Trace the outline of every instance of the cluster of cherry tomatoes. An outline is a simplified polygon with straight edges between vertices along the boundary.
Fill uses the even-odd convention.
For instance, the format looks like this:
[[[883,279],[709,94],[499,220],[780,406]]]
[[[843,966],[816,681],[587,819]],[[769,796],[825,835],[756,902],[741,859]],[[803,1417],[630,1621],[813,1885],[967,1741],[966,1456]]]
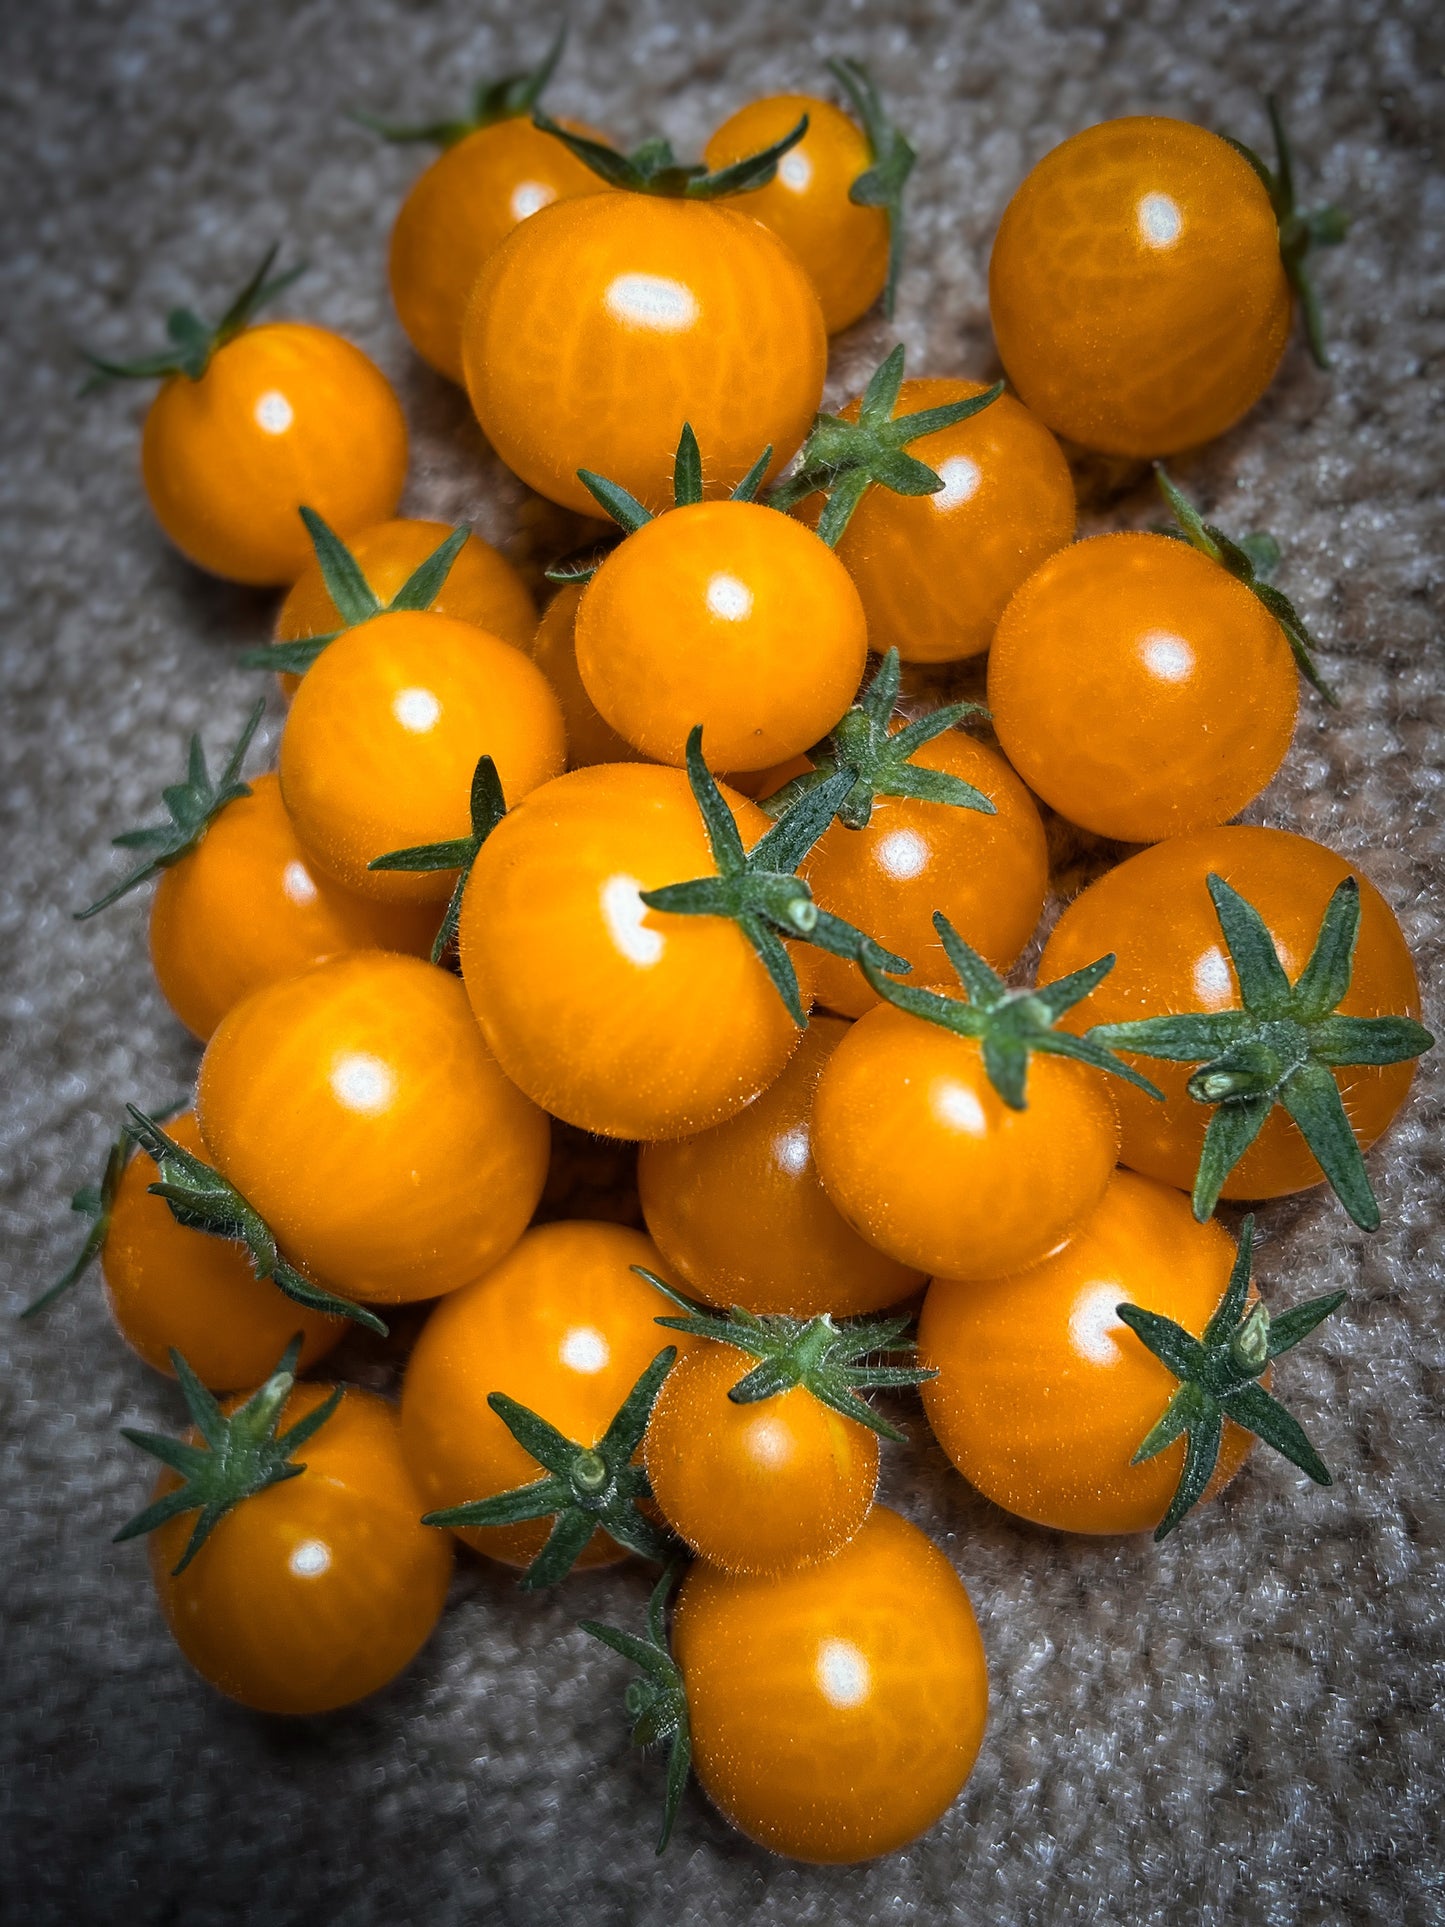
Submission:
[[[940,1445],[979,1491],[1025,1519],[1080,1533],[1169,1532],[1264,1440],[1321,1483],[1329,1472],[1268,1385],[1271,1367],[1342,1295],[1271,1311],[1213,1206],[1331,1183],[1359,1225],[1379,1222],[1362,1152],[1388,1127],[1426,1045],[1410,958],[1391,909],[1354,865],[1288,831],[1231,824],[1289,750],[1300,671],[1332,701],[1264,538],[1232,540],[1158,473],[1174,527],[1076,540],[1072,474],[1058,441],[1156,461],[1221,433],[1269,383],[1298,305],[1322,354],[1305,256],[1341,219],[1297,212],[1283,135],[1276,169],[1203,128],[1152,117],[1096,125],[1045,156],[1004,211],[989,296],[1008,388],[950,374],[905,380],[901,348],[838,415],[819,412],[830,336],[894,293],[911,150],[857,64],[835,69],[851,111],[802,94],[751,102],[686,165],[659,139],[626,154],[536,106],[558,49],[537,72],[480,89],[470,118],[397,133],[443,144],[397,216],[390,261],[397,314],[421,355],[465,388],[492,447],[542,496],[615,526],[559,561],[541,623],[525,580],[474,534],[395,516],[408,458],[402,410],[376,367],[327,329],[254,317],[290,281],[265,264],[216,328],[178,312],[165,353],[96,372],[161,378],[143,430],[144,482],[162,528],[202,568],[286,590],[273,641],[247,660],[278,675],[288,705],[275,772],[242,775],[258,705],[215,779],[197,741],[160,824],[116,839],[140,859],[102,903],[155,876],[150,945],[162,994],[204,1045],[193,1108],[158,1117],[133,1107],[97,1188],[76,1198],[94,1225],[66,1285],[98,1254],[116,1325],[149,1365],[179,1377],[195,1426],[185,1440],[129,1434],[164,1466],[151,1503],[120,1535],[149,1533],[155,1583],[177,1643],[206,1679],[253,1708],[315,1714],[373,1691],[410,1662],[441,1613],[457,1538],[539,1586],[634,1553],[664,1568],[644,1627],[587,1629],[633,1663],[635,1737],[669,1746],[666,1834],[689,1767],[731,1821],[781,1854],[848,1861],[903,1846],[954,1800],[980,1747],[989,1689],[974,1612],[953,1567],[913,1524],[874,1503],[882,1445],[907,1436],[869,1393],[914,1392]],[[553,1121],[637,1144],[641,1230],[603,1222],[538,1222]],[[1038,927],[1051,879],[1041,801],[1081,830],[1139,845],[1063,910],[1029,986],[1007,981]],[[349,1329],[429,1300],[395,1408],[369,1391],[301,1378]],[[987,652],[987,706],[939,701],[936,673]]]

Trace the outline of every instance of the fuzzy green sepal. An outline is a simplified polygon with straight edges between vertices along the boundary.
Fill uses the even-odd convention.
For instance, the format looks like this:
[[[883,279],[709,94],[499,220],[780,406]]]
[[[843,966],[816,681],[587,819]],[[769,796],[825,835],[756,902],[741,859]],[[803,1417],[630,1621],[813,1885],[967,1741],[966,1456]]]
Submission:
[[[217,324],[210,326],[189,309],[177,308],[167,316],[166,329],[173,346],[156,354],[128,362],[113,361],[84,350],[80,351],[93,370],[79,392],[83,396],[113,381],[132,379],[161,379],[180,374],[195,382],[203,378],[213,356],[250,325],[258,311],[277,297],[305,271],[305,262],[273,277],[270,272],[280,247],[275,243]]]
[[[432,873],[456,869],[458,875],[430,954],[430,962],[439,964],[457,934],[462,899],[476,858],[485,841],[507,813],[507,806],[493,759],[483,755],[476,765],[470,791],[471,832],[467,837],[387,853],[369,861],[368,870],[416,873]]]
[[[778,161],[805,136],[809,123],[806,113],[787,134],[760,151],[712,172],[702,163],[679,163],[670,142],[660,136],[649,140],[627,155],[603,142],[567,130],[539,109],[533,115],[533,125],[563,142],[573,155],[613,188],[671,198],[710,200],[746,193],[767,185],[774,179]]]
[[[665,1569],[650,1598],[646,1632],[641,1636],[591,1620],[579,1622],[581,1629],[639,1667],[640,1677],[628,1683],[624,1707],[633,1722],[631,1740],[640,1748],[662,1743],[669,1747],[663,1819],[655,1851],[660,1856],[670,1840],[678,1805],[691,1769],[691,1739],[687,1701],[681,1672],[670,1653],[665,1630],[665,1607],[682,1568],[676,1563]]]
[[[468,111],[459,117],[415,124],[389,122],[362,111],[350,111],[349,118],[392,144],[428,143],[446,149],[471,134],[504,120],[531,114],[550,80],[565,48],[569,22],[564,18],[540,63],[535,68],[479,82],[474,89]]]

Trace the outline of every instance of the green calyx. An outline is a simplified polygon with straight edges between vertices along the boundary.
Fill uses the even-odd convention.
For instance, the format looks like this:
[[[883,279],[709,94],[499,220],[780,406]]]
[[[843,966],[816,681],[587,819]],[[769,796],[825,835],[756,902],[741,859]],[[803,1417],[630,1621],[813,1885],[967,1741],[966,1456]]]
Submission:
[[[492,757],[483,755],[476,765],[470,791],[471,832],[467,837],[387,853],[369,861],[368,870],[425,873],[456,870],[459,874],[429,956],[432,964],[439,964],[457,934],[462,898],[477,855],[487,838],[508,812],[502,788]]]
[[[203,378],[213,356],[248,327],[259,310],[278,296],[306,270],[304,262],[274,277],[270,272],[280,248],[278,243],[269,249],[259,266],[216,325],[210,326],[188,309],[176,308],[167,316],[166,329],[173,346],[154,355],[123,363],[81,351],[93,371],[79,392],[84,396],[116,380],[164,378],[180,374],[195,382]]]
[[[702,163],[678,163],[672,145],[663,137],[652,138],[627,155],[607,144],[566,130],[539,109],[533,115],[533,125],[563,142],[576,158],[614,188],[672,198],[712,200],[744,193],[766,186],[775,177],[778,160],[801,140],[809,127],[806,113],[792,130],[768,147],[713,172]]]
[[[343,622],[341,627],[325,633],[245,652],[240,659],[241,666],[270,672],[304,674],[329,644],[352,628],[389,612],[426,612],[435,601],[472,530],[460,525],[417,567],[388,602],[383,603],[371,587],[351,551],[314,509],[304,506],[298,511],[312,540],[325,586]]]
[[[252,794],[249,785],[240,779],[239,771],[264,711],[264,700],[255,703],[217,781],[212,783],[199,734],[190,738],[186,779],[163,789],[162,798],[171,822],[126,832],[112,839],[113,847],[147,852],[145,861],[93,903],[74,914],[76,920],[86,920],[179,861],[197,847],[213,820],[231,803]]]
[[[1177,529],[1160,531],[1185,542],[1221,566],[1253,593],[1280,627],[1302,674],[1329,705],[1339,708],[1339,699],[1320,671],[1314,657],[1315,642],[1291,601],[1267,581],[1279,561],[1279,546],[1268,534],[1256,533],[1235,541],[1213,524],[1206,523],[1192,503],[1173,482],[1161,463],[1154,463],[1157,484],[1176,521]]]
[[[901,665],[897,648],[889,648],[868,687],[826,740],[808,753],[815,768],[795,778],[760,804],[769,816],[780,816],[808,791],[846,770],[854,780],[837,809],[837,819],[852,830],[867,828],[875,800],[881,796],[922,800],[996,815],[995,804],[972,784],[951,773],[913,764],[911,757],[926,744],[970,716],[988,714],[979,706],[965,701],[949,704],[896,730],[891,730],[901,679]]]
[[[1032,1051],[1064,1056],[1119,1077],[1157,1099],[1163,1095],[1153,1084],[1096,1041],[1093,1033],[1084,1038],[1055,1028],[1058,1018],[1092,992],[1115,965],[1112,953],[1050,984],[1013,990],[964,940],[941,912],[934,912],[933,924],[968,1001],[898,984],[881,969],[877,953],[867,946],[858,960],[866,980],[880,997],[908,1014],[962,1036],[979,1040],[985,1072],[1000,1098],[1012,1109],[1025,1110],[1028,1062]]]
[[[971,418],[1000,398],[1006,385],[1001,381],[979,395],[901,416],[893,415],[904,378],[905,350],[900,343],[876,370],[862,395],[857,422],[819,412],[794,470],[768,497],[770,505],[785,511],[815,493],[827,496],[816,531],[829,546],[836,548],[862,498],[876,483],[902,496],[929,496],[943,490],[944,481],[935,470],[905,451],[910,442]]]
[[[1345,211],[1331,205],[1303,213],[1296,208],[1293,157],[1276,96],[1265,97],[1275,146],[1276,163],[1272,170],[1253,149],[1227,135],[1223,137],[1251,166],[1266,190],[1278,223],[1281,262],[1301,309],[1309,350],[1318,367],[1327,370],[1330,365],[1324,339],[1322,311],[1308,267],[1309,256],[1315,248],[1338,245],[1346,239],[1350,218]]]
[[[670,1654],[665,1627],[666,1604],[678,1579],[680,1565],[669,1565],[650,1597],[645,1634],[639,1635],[590,1620],[579,1622],[580,1629],[632,1662],[639,1670],[639,1677],[629,1683],[625,1698],[626,1711],[633,1722],[632,1739],[636,1746],[667,1745],[668,1757],[663,1820],[655,1851],[659,1856],[668,1844],[691,1764],[691,1741],[688,1708],[682,1673]]]
[[[872,165],[851,184],[848,198],[857,205],[884,208],[889,223],[889,251],[887,276],[883,293],[884,314],[892,319],[904,244],[903,196],[917,157],[913,148],[887,116],[878,89],[863,63],[846,58],[830,60],[827,65],[846,95],[867,136]]]
[[[1217,1464],[1226,1418],[1233,1421],[1285,1456],[1320,1486],[1332,1484],[1332,1477],[1296,1419],[1258,1381],[1273,1359],[1294,1346],[1344,1302],[1344,1291],[1327,1294],[1273,1317],[1260,1299],[1246,1312],[1250,1278],[1254,1218],[1246,1218],[1228,1287],[1200,1340],[1169,1318],[1125,1302],[1115,1312],[1181,1383],[1161,1418],[1137,1448],[1132,1464],[1153,1458],[1182,1435],[1186,1438],[1185,1462],[1179,1485],[1154,1536],[1157,1542],[1169,1535],[1204,1494]]]
[[[244,1500],[274,1484],[299,1476],[307,1468],[290,1457],[329,1420],[343,1397],[344,1387],[336,1386],[327,1398],[282,1434],[276,1433],[280,1415],[293,1389],[302,1340],[299,1335],[291,1340],[271,1377],[228,1417],[176,1349],[169,1354],[192,1420],[205,1442],[204,1448],[158,1434],[122,1427],[122,1436],[178,1473],[183,1483],[142,1510],[114,1535],[115,1544],[151,1532],[182,1512],[200,1513],[173,1577],[184,1571],[220,1520]]]
[[[547,1540],[520,1580],[522,1590],[536,1590],[559,1583],[570,1571],[596,1529],[602,1529],[619,1544],[645,1558],[665,1563],[675,1554],[675,1542],[638,1508],[652,1494],[644,1469],[634,1461],[662,1383],[678,1354],[670,1345],[653,1358],[596,1445],[579,1445],[519,1402],[496,1390],[487,1402],[514,1437],[545,1471],[541,1479],[513,1491],[423,1515],[423,1524],[445,1528],[503,1527],[550,1516],[555,1521]]]
[[[260,1215],[220,1173],[167,1136],[157,1122],[133,1106],[128,1106],[130,1136],[158,1164],[159,1180],[148,1187],[149,1192],[166,1200],[177,1223],[243,1245],[257,1277],[274,1283],[283,1294],[304,1307],[329,1316],[348,1319],[385,1338],[389,1329],[374,1313],[348,1299],[328,1293],[280,1256],[274,1235]]]
[[[657,1324],[732,1346],[760,1361],[727,1394],[734,1404],[753,1404],[800,1387],[834,1411],[892,1441],[906,1444],[906,1435],[880,1416],[862,1394],[868,1390],[913,1387],[937,1374],[929,1368],[859,1363],[870,1356],[914,1351],[912,1340],[903,1337],[910,1324],[909,1316],[861,1317],[837,1323],[826,1313],[806,1320],[778,1314],[758,1315],[738,1306],[725,1313],[687,1297],[645,1267],[633,1266],[636,1273],[686,1311],[683,1317],[658,1317]]]
[[[1268,928],[1256,909],[1218,875],[1210,873],[1207,883],[1237,980],[1243,1008],[1171,1015],[1094,1027],[1088,1034],[1096,1043],[1142,1056],[1200,1065],[1186,1087],[1194,1101],[1214,1107],[1193,1188],[1193,1211],[1200,1222],[1210,1217],[1226,1179],[1251,1145],[1276,1103],[1293,1118],[1326,1178],[1356,1224],[1369,1232],[1378,1228],[1381,1214],[1333,1072],[1336,1067],[1383,1066],[1412,1059],[1432,1047],[1434,1039],[1420,1023],[1403,1016],[1364,1018],[1335,1014],[1350,985],[1360,918],[1359,885],[1352,876],[1339,883],[1326,909],[1312,955],[1294,986],[1288,980]]]
[[[473,133],[501,121],[530,114],[549,83],[565,48],[568,24],[564,18],[540,63],[535,68],[479,82],[474,89],[468,111],[459,117],[416,124],[393,123],[364,112],[351,112],[349,118],[392,144],[428,143],[446,149]]]
[[[749,851],[745,850],[733,817],[703,759],[701,726],[690,733],[685,751],[688,780],[704,823],[719,874],[641,892],[641,901],[651,909],[671,914],[722,916],[735,922],[750,942],[798,1028],[807,1027],[797,975],[783,939],[808,943],[835,955],[857,960],[866,948],[898,972],[910,969],[906,960],[881,950],[861,930],[817,906],[807,883],[796,874],[797,867],[831,823],[853,780],[844,770],[804,794]]]

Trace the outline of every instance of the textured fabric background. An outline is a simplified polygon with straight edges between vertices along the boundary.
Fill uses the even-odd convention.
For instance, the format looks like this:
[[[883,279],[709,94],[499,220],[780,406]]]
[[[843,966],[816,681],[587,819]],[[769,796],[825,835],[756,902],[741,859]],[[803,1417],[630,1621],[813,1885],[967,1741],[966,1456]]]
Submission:
[[[1441,1846],[1440,1072],[1428,1066],[1374,1171],[1387,1227],[1367,1241],[1318,1193],[1266,1210],[1260,1276],[1286,1300],[1346,1285],[1351,1306],[1280,1370],[1280,1384],[1338,1473],[1328,1493],[1260,1453],[1227,1496],[1167,1545],[1069,1539],[1017,1524],[971,1494],[925,1441],[890,1455],[889,1496],[943,1543],[975,1597],[993,1670],[992,1723],[975,1776],[947,1819],[908,1853],[855,1870],[784,1865],[734,1836],[694,1792],[665,1861],[650,1853],[661,1772],[629,1752],[620,1705],[625,1670],[573,1627],[582,1614],[640,1616],[645,1575],[627,1568],[528,1603],[500,1569],[467,1560],[440,1631],[411,1673],[356,1711],[298,1726],[248,1716],[193,1679],[163,1633],[140,1548],[107,1543],[150,1479],[116,1424],[175,1425],[180,1400],[114,1337],[92,1284],[34,1329],[9,1316],[65,1263],[78,1233],[64,1200],[94,1170],[124,1100],[158,1103],[187,1083],[196,1057],[149,982],[140,901],[81,927],[68,915],[112,875],[105,837],[149,814],[193,727],[228,743],[257,685],[233,659],[266,632],[272,600],[200,577],[171,553],[150,522],[135,473],[140,393],[76,401],[72,342],[141,351],[177,300],[211,311],[276,236],[313,262],[290,307],[358,339],[398,383],[416,434],[407,507],[473,524],[533,562],[567,535],[489,457],[460,397],[413,359],[390,313],[382,269],[389,220],[419,156],[383,148],[342,118],[348,105],[422,113],[460,101],[474,77],[535,56],[554,10],[412,0],[2,0],[0,213],[6,246],[0,640],[4,663],[4,1312],[0,1908],[9,1922],[487,1923],[1142,1922],[1426,1922],[1445,1918]],[[1265,143],[1261,90],[1284,90],[1310,201],[1335,198],[1356,213],[1353,241],[1321,267],[1338,367],[1326,381],[1294,344],[1271,394],[1239,429],[1177,471],[1229,527],[1269,526],[1346,703],[1338,718],[1307,699],[1289,768],[1253,813],[1357,856],[1403,917],[1437,1019],[1443,921],[1431,889],[1440,799],[1439,504],[1442,188],[1435,164],[1445,51],[1429,0],[888,2],[577,0],[573,45],[548,103],[633,138],[660,126],[688,153],[748,95],[822,84],[827,54],[865,55],[921,152],[898,326],[915,372],[993,373],[984,277],[993,225],[1026,166],[1067,133],[1120,112],[1170,112]],[[894,338],[873,318],[836,345],[831,394],[840,399]],[[1091,528],[1153,519],[1149,493],[1096,499]],[[386,1363],[351,1353],[356,1374],[385,1385]]]

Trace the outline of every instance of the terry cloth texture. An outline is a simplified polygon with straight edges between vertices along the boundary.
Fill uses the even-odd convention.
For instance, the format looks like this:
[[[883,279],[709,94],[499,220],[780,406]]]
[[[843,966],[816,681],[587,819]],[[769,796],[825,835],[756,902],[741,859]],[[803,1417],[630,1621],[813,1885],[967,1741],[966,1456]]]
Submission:
[[[81,1230],[63,1202],[95,1170],[126,1099],[154,1107],[186,1087],[197,1058],[148,979],[142,901],[80,926],[69,916],[114,874],[106,837],[152,816],[191,731],[229,743],[258,686],[235,657],[266,635],[275,599],[203,578],[166,547],[137,486],[138,392],[75,400],[76,341],[116,354],[148,349],[173,304],[211,311],[276,237],[312,265],[281,310],[333,325],[366,347],[399,386],[415,435],[406,511],[472,523],[532,568],[573,537],[489,456],[461,396],[415,361],[391,313],[383,271],[389,221],[420,160],[347,122],[352,106],[423,117],[461,102],[473,80],[535,59],[557,10],[446,0],[5,0],[3,12],[4,482],[0,601],[5,680],[4,1055],[3,1704],[0,1731],[0,1912],[8,1923],[334,1923],[334,1927],[583,1922],[589,1927],[1100,1922],[1300,1927],[1445,1919],[1441,1845],[1441,1083],[1432,1061],[1373,1169],[1386,1224],[1368,1239],[1320,1192],[1263,1211],[1259,1275],[1282,1303],[1345,1286],[1350,1306],[1279,1368],[1278,1383],[1337,1473],[1327,1492],[1261,1450],[1228,1494],[1167,1543],[1069,1538],[1016,1523],[964,1488],[905,1406],[913,1446],[887,1452],[887,1496],[941,1542],[976,1601],[992,1671],[991,1723],[975,1776],[947,1818],[910,1851],[855,1870],[784,1864],[740,1839],[692,1792],[667,1857],[653,1860],[661,1764],[631,1755],[621,1705],[625,1667],[575,1629],[579,1616],[640,1620],[647,1574],[624,1567],[527,1600],[504,1569],[465,1558],[442,1627],[406,1677],[357,1710],[297,1725],[247,1715],[193,1678],[163,1631],[140,1546],[108,1544],[151,1478],[116,1426],[177,1427],[179,1395],[123,1348],[90,1284],[34,1327],[12,1316],[69,1259]],[[1442,352],[1441,16],[1428,0],[1115,0],[880,0],[880,4],[575,0],[572,43],[548,103],[633,141],[661,127],[687,155],[745,98],[827,87],[825,56],[865,57],[920,153],[896,331],[874,315],[835,344],[830,399],[840,401],[899,337],[913,371],[994,375],[985,275],[995,221],[1031,162],[1094,120],[1141,111],[1182,116],[1266,145],[1262,92],[1281,89],[1301,160],[1302,197],[1353,211],[1351,243],[1320,263],[1336,369],[1324,378],[1295,341],[1268,396],[1236,431],[1177,467],[1180,481],[1228,528],[1271,528],[1345,706],[1333,716],[1307,695],[1289,767],[1250,816],[1312,835],[1360,861],[1399,913],[1439,1019],[1441,714],[1438,382]],[[1086,530],[1157,520],[1147,486],[1108,496],[1098,482]],[[570,1208],[606,1193],[610,1153],[589,1154]],[[394,1369],[357,1344],[346,1369],[384,1388]]]

